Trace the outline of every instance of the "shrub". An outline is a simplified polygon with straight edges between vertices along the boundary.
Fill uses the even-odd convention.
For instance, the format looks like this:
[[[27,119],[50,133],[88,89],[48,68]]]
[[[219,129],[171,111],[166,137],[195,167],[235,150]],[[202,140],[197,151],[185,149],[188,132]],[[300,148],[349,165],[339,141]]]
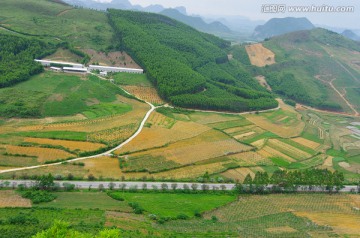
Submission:
[[[184,220],[186,220],[190,218],[186,215],[184,214],[179,214],[177,217],[177,219]]]
[[[194,214],[194,216],[198,218],[202,218],[202,214],[198,211],[195,211]]]
[[[113,192],[108,192],[107,195],[116,200],[120,201],[124,201],[124,198],[122,197],[121,196],[119,193]]]
[[[24,198],[30,199],[34,204],[40,204],[38,203],[48,202],[52,201],[57,198],[57,196],[53,194],[46,191],[30,190],[26,190],[28,191],[21,192],[21,196]]]
[[[91,181],[95,181],[96,179],[94,175],[93,174],[89,174],[88,176],[88,180]]]
[[[73,191],[75,189],[75,185],[70,183],[63,183],[63,186],[66,191]]]
[[[9,217],[7,221],[8,224],[15,225],[32,225],[39,224],[39,220],[38,219],[33,217],[29,217],[23,214],[19,214],[13,217]]]
[[[134,202],[130,202],[129,205],[129,206],[133,208],[135,214],[143,214],[144,210],[145,211],[139,204]]]
[[[153,214],[149,214],[148,218],[149,216],[149,219],[153,220],[157,220],[157,215]]]

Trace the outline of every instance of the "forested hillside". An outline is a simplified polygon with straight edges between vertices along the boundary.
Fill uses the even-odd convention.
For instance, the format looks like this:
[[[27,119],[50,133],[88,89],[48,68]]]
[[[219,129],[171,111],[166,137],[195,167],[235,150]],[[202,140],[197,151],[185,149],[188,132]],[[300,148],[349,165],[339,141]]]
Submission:
[[[21,37],[0,34],[0,88],[10,86],[22,81],[29,79],[33,75],[42,72],[43,68],[39,63],[34,62],[34,58],[40,58],[44,56],[53,52],[54,48],[51,46],[38,40],[28,39]]]
[[[346,99],[356,107],[360,107],[358,99],[360,95],[357,90],[360,86],[360,69],[356,62],[358,62],[358,55],[360,51],[360,44],[328,30],[318,28],[310,31],[299,31],[276,37],[264,42],[264,46],[275,53],[276,64],[262,68],[258,68],[254,69],[256,74],[266,76],[267,81],[273,91],[283,96],[304,104],[322,109],[328,110],[353,112],[338,92],[343,93]],[[235,49],[234,57],[246,64],[247,60],[243,49]]]
[[[237,111],[258,110],[277,107],[277,103],[270,94],[263,89],[247,72],[239,62],[228,60],[227,53],[230,43],[214,36],[199,32],[181,23],[162,15],[116,10],[109,10],[109,20],[115,31],[118,43],[118,47],[127,52],[145,69],[148,77],[157,88],[160,96],[177,106],[205,109]]]

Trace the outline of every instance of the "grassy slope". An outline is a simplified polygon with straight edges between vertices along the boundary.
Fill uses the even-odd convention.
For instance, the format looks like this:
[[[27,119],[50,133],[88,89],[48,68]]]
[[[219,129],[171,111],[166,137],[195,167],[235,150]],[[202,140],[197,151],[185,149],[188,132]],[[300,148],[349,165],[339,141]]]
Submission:
[[[75,9],[71,7],[44,0],[29,0],[25,1],[19,0],[14,0],[10,1],[4,0],[0,0],[0,12],[1,20],[0,25],[18,32],[33,35],[38,35],[43,39],[58,43],[62,40],[72,43],[76,47],[97,49],[95,50],[104,49],[111,45],[112,33],[112,28],[108,25],[106,15],[102,12],[84,9]],[[16,17],[13,16],[16,11]]]
[[[76,75],[57,74],[51,72],[38,75],[27,81],[10,88],[1,89],[1,98],[5,103],[0,105],[0,111],[9,117],[16,116],[26,116],[23,112],[29,110],[28,116],[38,116],[42,117],[51,116],[59,116],[74,115],[78,113],[82,113],[89,118],[93,118],[110,115],[124,113],[132,110],[130,105],[118,102],[115,103],[117,94],[121,94],[125,95],[122,90],[108,82],[103,81],[94,76],[86,76],[82,79]]]

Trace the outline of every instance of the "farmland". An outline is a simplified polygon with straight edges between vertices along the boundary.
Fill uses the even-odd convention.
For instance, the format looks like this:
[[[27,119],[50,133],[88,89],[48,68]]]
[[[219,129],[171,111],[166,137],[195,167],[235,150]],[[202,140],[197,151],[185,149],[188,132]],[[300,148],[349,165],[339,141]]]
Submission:
[[[287,194],[259,195],[238,195],[224,194],[220,192],[194,193],[161,192],[160,187],[158,192],[136,192],[116,190],[109,190],[108,193],[99,191],[99,188],[90,188],[91,192],[86,190],[70,192],[55,192],[57,198],[53,201],[32,206],[27,199],[20,198],[15,191],[5,190],[0,190],[0,204],[6,204],[7,199],[16,198],[12,208],[0,208],[0,213],[3,221],[0,225],[2,232],[1,237],[5,237],[16,229],[16,224],[11,222],[13,218],[22,216],[26,219],[34,221],[16,232],[21,237],[29,237],[40,230],[47,229],[57,218],[70,223],[73,229],[83,232],[95,233],[100,229],[115,227],[122,229],[124,237],[131,237],[136,233],[137,237],[141,235],[152,234],[152,237],[170,237],[175,234],[185,237],[197,237],[222,236],[236,237],[240,235],[244,237],[281,237],[328,236],[355,236],[360,232],[358,225],[360,217],[358,209],[360,205],[359,196],[350,194]],[[136,208],[142,208],[140,212],[127,204],[136,204]],[[110,197],[118,198],[122,201],[116,200]]]
[[[147,110],[148,106],[130,97],[119,88],[94,76],[88,76],[65,75],[49,72],[45,72],[32,78],[24,83],[16,85],[13,89],[1,89],[5,96],[15,90],[27,96],[10,99],[15,107],[11,111],[16,113],[22,111],[22,107],[17,106],[25,103],[33,100],[34,95],[43,95],[39,98],[36,98],[38,106],[33,108],[33,112],[28,115],[38,115],[27,118],[6,119],[1,125],[0,136],[1,146],[0,165],[10,167],[21,167],[54,162],[75,158],[81,155],[103,150],[124,141],[134,133]],[[7,106],[4,110],[9,110]]]
[[[114,158],[105,157],[83,160],[84,167],[68,164],[17,172],[14,175],[20,177],[52,172],[50,173],[67,177],[69,173],[80,179],[87,179],[90,174],[98,179],[146,179],[192,181],[203,178],[206,173],[211,180],[224,179],[228,181],[243,181],[248,174],[255,176],[256,172],[266,172],[270,175],[278,169],[299,170],[297,169],[323,168],[342,171],[348,182],[355,182],[359,179],[358,142],[345,127],[356,120],[342,117],[319,113],[302,108],[296,109],[280,102],[281,110],[257,114],[237,115],[197,112],[165,107],[159,108],[151,114],[140,134],[129,143],[114,152]],[[137,125],[130,123],[132,118],[140,120],[146,106],[142,103],[122,97],[120,101],[131,105],[133,110],[122,115],[75,121],[70,123],[57,123],[40,126],[30,125],[17,127],[18,131],[11,138],[22,151],[30,147],[21,147],[29,143],[38,150],[66,150],[67,156],[52,159],[65,159],[86,151],[88,147],[100,149],[108,145],[115,145],[131,136]],[[26,152],[16,155],[12,153],[6,154],[0,161],[2,165],[10,167],[19,165],[21,158],[29,165],[43,163],[47,161],[39,161],[39,154]],[[137,84],[146,84],[146,80],[140,78]],[[62,137],[68,134],[70,141],[64,141]],[[42,148],[41,145],[49,145],[54,148]],[[3,153],[7,152],[6,146],[2,146]],[[63,136],[56,131],[65,130]],[[11,164],[5,159],[13,157]],[[8,177],[11,173],[1,175]],[[30,127],[32,132],[27,132]]]

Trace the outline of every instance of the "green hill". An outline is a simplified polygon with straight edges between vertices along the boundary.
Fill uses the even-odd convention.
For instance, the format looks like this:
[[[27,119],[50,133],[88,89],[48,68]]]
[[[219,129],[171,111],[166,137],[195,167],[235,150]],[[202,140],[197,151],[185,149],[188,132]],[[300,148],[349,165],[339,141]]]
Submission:
[[[263,39],[288,33],[303,30],[309,30],[314,28],[315,26],[306,18],[301,18],[288,17],[284,18],[273,18],[271,19],[263,25],[260,25],[256,27],[252,36],[258,39]]]
[[[22,1],[18,0],[10,1],[0,0],[1,8],[0,31],[33,41],[42,41],[45,48],[49,46],[52,50],[58,47],[66,47],[86,59],[85,54],[80,51],[87,49],[101,50],[106,52],[119,50],[128,52],[135,61],[145,69],[147,76],[157,89],[161,97],[176,106],[201,109],[233,111],[238,112],[273,108],[277,106],[277,102],[270,93],[263,89],[241,64],[235,60],[229,62],[227,54],[230,48],[230,43],[212,35],[200,32],[180,22],[162,15],[138,12],[115,10],[103,12],[86,9],[80,9],[52,1],[42,0],[38,1],[32,0]],[[30,60],[41,55],[32,53]]]
[[[116,38],[120,47],[131,55],[146,71],[148,77],[157,88],[160,96],[169,101],[176,106],[205,109],[235,111],[258,110],[276,107],[277,103],[247,72],[239,63],[228,60],[227,53],[229,49],[230,43],[214,36],[200,32],[182,23],[162,15],[118,10],[109,10],[110,21],[116,33]]]
[[[263,44],[276,54],[276,64],[261,69],[257,72],[266,75],[268,82],[274,91],[284,96],[299,102],[322,109],[343,111],[355,113],[338,93],[345,95],[346,100],[356,108],[360,109],[359,100],[360,96],[359,92],[360,84],[360,68],[358,64],[358,57],[360,50],[360,44],[328,30],[318,28],[310,31],[300,31],[272,38]]]

